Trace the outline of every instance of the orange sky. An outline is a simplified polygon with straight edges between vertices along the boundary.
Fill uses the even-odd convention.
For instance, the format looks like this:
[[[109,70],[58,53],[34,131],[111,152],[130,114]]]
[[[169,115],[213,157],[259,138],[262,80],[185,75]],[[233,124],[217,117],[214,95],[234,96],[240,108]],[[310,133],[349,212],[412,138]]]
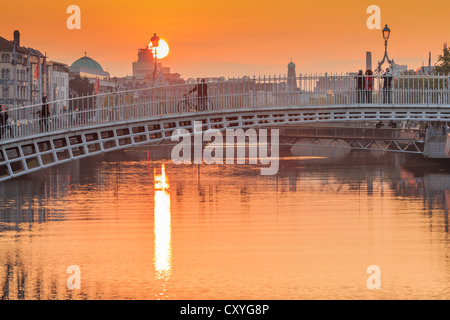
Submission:
[[[443,43],[450,40],[448,17],[450,6],[448,0],[410,1],[402,0],[388,1],[344,0],[340,1],[324,0],[280,0],[276,1],[254,0],[174,0],[154,1],[144,0],[122,1],[99,1],[75,0],[42,1],[20,0],[20,6],[15,1],[4,1],[0,13],[0,35],[11,40],[13,31],[18,28],[21,32],[21,45],[33,47],[47,53],[50,59],[70,64],[87,50],[89,56],[98,61],[113,76],[132,75],[132,62],[137,59],[137,49],[146,46],[154,32],[167,41],[172,52],[160,62],[185,77],[284,74],[291,57],[296,64],[298,73],[323,72],[343,72],[354,71],[364,67],[365,51],[373,51],[374,64],[383,57],[383,42],[380,30],[370,30],[366,28],[367,6],[375,4],[381,7],[381,24],[388,24],[392,30],[389,46],[390,57],[400,64],[407,64],[409,68],[416,68],[427,62],[431,50],[433,65],[442,50]],[[67,6],[77,4],[81,9],[81,30],[67,30]]]

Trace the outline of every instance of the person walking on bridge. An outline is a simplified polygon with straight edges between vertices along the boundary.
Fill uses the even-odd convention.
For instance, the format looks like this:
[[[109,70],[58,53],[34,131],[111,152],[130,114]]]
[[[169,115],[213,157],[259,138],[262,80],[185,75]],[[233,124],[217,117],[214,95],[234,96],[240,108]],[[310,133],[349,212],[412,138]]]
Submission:
[[[40,113],[41,120],[40,121],[40,131],[43,132],[45,128],[45,131],[49,130],[48,129],[48,118],[50,115],[49,106],[47,102],[47,96],[43,96],[42,99],[42,105]]]
[[[390,72],[389,68],[387,68],[385,73],[384,73],[382,77],[383,79],[383,103],[391,103],[391,96],[392,84],[392,80],[393,78],[391,73]]]
[[[371,69],[367,69],[365,75],[365,94],[367,103],[372,103],[372,95],[374,79],[373,77],[373,73]]]
[[[3,134],[5,131],[5,125],[7,121],[3,120],[5,119],[5,113],[3,109],[3,105],[0,105],[0,139],[2,138]]]
[[[184,95],[187,95],[196,91],[197,91],[197,107],[199,111],[203,111],[207,109],[208,91],[207,93],[208,87],[205,79],[202,79],[200,83],[199,83],[192,89],[187,93]]]
[[[359,70],[358,74],[356,77],[357,99],[357,103],[364,103],[365,99],[364,98],[364,80],[365,82],[364,74],[362,70]]]
[[[14,136],[13,133],[13,123],[12,119],[9,115],[8,110],[10,110],[6,107],[3,112],[3,120],[5,132],[7,131],[5,130],[9,131],[9,135],[11,139]]]
[[[9,124],[10,121],[7,107],[2,108],[0,109],[1,111],[1,120],[0,124],[2,133],[2,135],[7,133],[7,132],[9,128],[10,136],[11,138],[12,136],[11,126]]]

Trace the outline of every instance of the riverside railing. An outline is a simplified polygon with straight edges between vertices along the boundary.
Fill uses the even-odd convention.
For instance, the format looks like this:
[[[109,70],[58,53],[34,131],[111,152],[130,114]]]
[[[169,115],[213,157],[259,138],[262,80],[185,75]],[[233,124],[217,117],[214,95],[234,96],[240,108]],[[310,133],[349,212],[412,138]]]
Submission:
[[[211,79],[207,81],[208,93],[206,98],[197,97],[197,92],[187,93],[199,84],[192,83],[105,93],[48,102],[49,115],[44,118],[43,105],[39,104],[11,109],[0,112],[0,123],[1,143],[14,138],[30,137],[44,132],[60,131],[72,128],[136,120],[168,115],[204,113],[238,109],[256,109],[268,107],[340,105],[348,106],[353,105],[363,108],[370,108],[372,104],[408,105],[426,107],[433,105],[449,105],[450,101],[449,77],[440,75],[408,75],[392,76],[391,87],[383,87],[386,80],[382,75],[374,75],[371,88],[358,88],[358,75],[327,75],[301,75],[297,77],[276,76]],[[367,78],[360,78],[364,84]]]

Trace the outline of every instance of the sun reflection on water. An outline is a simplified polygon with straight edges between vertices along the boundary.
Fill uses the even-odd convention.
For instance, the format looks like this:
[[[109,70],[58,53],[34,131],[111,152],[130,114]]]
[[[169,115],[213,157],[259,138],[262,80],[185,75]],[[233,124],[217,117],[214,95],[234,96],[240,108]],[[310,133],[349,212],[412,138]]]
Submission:
[[[168,182],[168,178],[165,173],[165,169],[163,164],[161,176],[155,174],[154,217],[154,234],[155,238],[154,253],[154,264],[156,276],[157,279],[163,279],[167,280],[171,273],[172,263],[171,231],[170,193],[167,190],[169,186]]]

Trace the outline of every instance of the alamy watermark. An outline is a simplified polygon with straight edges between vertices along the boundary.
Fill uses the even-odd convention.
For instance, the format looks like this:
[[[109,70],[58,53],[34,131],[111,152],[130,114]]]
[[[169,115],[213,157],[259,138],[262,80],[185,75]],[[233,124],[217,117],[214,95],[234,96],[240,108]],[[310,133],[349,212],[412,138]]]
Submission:
[[[69,30],[77,29],[81,29],[81,10],[79,6],[75,5],[71,5],[67,8],[66,13],[71,15],[67,18],[66,25]]]
[[[379,6],[375,5],[371,5],[366,9],[367,14],[371,14],[368,18],[366,22],[366,25],[369,30],[377,29],[381,29],[381,10]]]
[[[268,165],[260,169],[261,175],[273,175],[277,174],[279,167],[279,129],[270,129],[270,136],[268,135],[269,129],[248,129],[244,131],[243,129],[225,129],[225,143],[222,131],[217,129],[209,129],[203,132],[202,129],[202,122],[194,121],[194,132],[192,133],[185,129],[176,129],[172,134],[171,141],[179,141],[172,150],[171,155],[172,162],[176,164],[191,164],[193,159],[194,164],[233,164],[245,164],[246,160],[247,140],[248,142],[248,164],[255,164],[259,163],[263,165]],[[268,151],[270,145],[270,156]],[[270,144],[269,143],[268,138],[270,138]],[[237,151],[235,155],[235,148]]]
[[[67,274],[71,274],[68,278],[66,282],[67,288],[70,290],[77,289],[81,289],[81,271],[79,266],[75,265],[70,265],[72,266],[67,267],[66,272]]]
[[[371,274],[368,278],[366,282],[367,288],[372,290],[375,289],[381,289],[381,271],[379,266],[377,265],[371,265],[367,267],[366,272],[367,274]]]

